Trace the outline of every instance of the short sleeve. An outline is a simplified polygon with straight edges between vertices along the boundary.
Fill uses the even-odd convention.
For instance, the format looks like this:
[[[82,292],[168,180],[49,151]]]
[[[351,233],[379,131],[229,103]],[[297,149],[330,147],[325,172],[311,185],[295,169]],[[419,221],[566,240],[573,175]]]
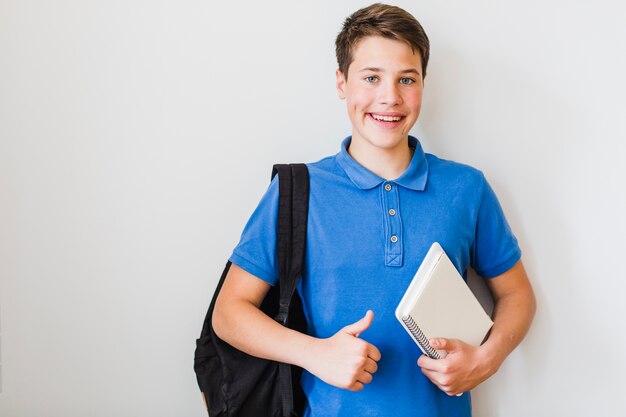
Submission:
[[[276,247],[276,241],[278,214],[278,201],[279,197],[278,176],[275,176],[266,192],[248,221],[243,231],[239,242],[235,248],[229,260],[251,274],[267,282],[272,286],[276,284],[279,276],[278,269]]]
[[[483,189],[477,217],[475,238],[472,248],[471,266],[481,276],[485,278],[491,278],[499,275],[509,270],[521,257],[521,252],[516,239],[506,219],[500,204],[492,188],[483,176]]]

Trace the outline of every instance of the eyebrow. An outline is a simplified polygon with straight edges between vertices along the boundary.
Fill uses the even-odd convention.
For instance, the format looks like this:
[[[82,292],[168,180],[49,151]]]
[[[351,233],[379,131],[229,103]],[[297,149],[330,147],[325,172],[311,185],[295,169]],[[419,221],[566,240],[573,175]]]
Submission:
[[[367,67],[360,70],[358,71],[361,72],[384,72],[384,70],[380,68],[374,67]],[[399,72],[399,73],[404,74],[416,74],[421,75],[421,73],[417,70],[413,68],[409,69],[406,69]]]

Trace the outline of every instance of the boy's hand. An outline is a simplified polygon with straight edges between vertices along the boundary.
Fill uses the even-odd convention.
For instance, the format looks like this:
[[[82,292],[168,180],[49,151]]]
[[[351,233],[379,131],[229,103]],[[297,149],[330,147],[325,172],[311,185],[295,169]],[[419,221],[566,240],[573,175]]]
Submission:
[[[311,363],[306,369],[313,374],[327,383],[337,387],[355,391],[363,390],[364,384],[370,383],[373,379],[372,375],[378,370],[377,362],[381,357],[379,350],[373,345],[359,338],[360,334],[369,328],[373,320],[374,315],[372,311],[368,310],[365,316],[358,321],[343,328],[330,338],[318,340],[312,352]]]
[[[480,347],[474,347],[456,339],[435,338],[429,341],[430,345],[437,350],[446,350],[447,356],[442,359],[432,359],[423,354],[416,362],[421,369],[423,374],[429,378],[432,382],[449,395],[459,395],[472,389],[494,374],[498,370],[499,364],[494,364],[493,358],[486,354],[485,350]]]

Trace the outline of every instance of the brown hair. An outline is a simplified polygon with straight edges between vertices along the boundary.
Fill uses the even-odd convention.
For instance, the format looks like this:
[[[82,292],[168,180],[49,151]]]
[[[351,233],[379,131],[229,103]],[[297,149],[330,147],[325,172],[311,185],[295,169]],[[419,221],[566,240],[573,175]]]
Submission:
[[[426,70],[429,57],[429,39],[419,22],[409,13],[398,7],[379,3],[375,3],[354,13],[345,20],[342,30],[338,35],[335,42],[337,60],[339,69],[347,79],[349,66],[353,60],[353,52],[358,42],[363,38],[369,36],[381,36],[385,38],[403,41],[409,44],[414,52],[418,50],[421,56],[422,78],[426,77]]]

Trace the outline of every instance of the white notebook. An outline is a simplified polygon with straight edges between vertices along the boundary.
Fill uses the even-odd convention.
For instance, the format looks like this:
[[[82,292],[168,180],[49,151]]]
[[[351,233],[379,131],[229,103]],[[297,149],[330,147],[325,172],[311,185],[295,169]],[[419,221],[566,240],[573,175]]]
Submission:
[[[431,358],[439,359],[445,357],[447,352],[433,349],[428,343],[429,339],[438,337],[459,339],[471,345],[477,346],[481,344],[493,323],[439,244],[435,242],[431,247],[407,289],[395,312],[397,318],[422,351]]]

